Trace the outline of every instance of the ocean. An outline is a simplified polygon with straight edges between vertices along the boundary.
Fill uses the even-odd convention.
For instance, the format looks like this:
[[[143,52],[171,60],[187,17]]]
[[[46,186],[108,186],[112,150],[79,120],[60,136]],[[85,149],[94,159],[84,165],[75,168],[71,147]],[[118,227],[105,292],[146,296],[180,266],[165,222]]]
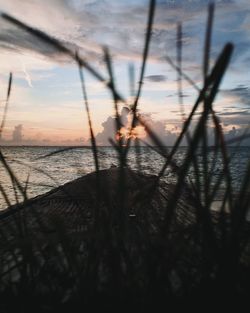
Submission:
[[[46,155],[66,147],[2,147],[2,152],[13,172],[23,186],[27,185],[27,191],[28,197],[33,197],[44,193],[60,185],[93,171],[94,169],[94,163],[91,149],[87,147],[78,148],[55,154],[49,157],[43,158]],[[232,157],[230,165],[231,172],[234,189],[236,190],[240,187],[248,163],[250,159],[250,147],[241,147],[239,148],[229,147],[229,153]],[[141,147],[140,156],[140,171],[144,173],[157,175],[164,163],[164,158],[148,147]],[[0,182],[12,205],[18,201],[22,201],[22,196],[14,192],[12,182],[9,175],[1,164],[0,169]],[[113,147],[99,147],[99,154],[100,168],[105,169],[114,166],[118,166],[118,162],[117,153]],[[138,165],[135,148],[132,147],[128,156],[128,165],[133,169],[138,169]],[[213,171],[212,175],[214,179],[218,176],[222,167],[222,163],[219,156],[213,167]],[[177,164],[181,164],[187,150],[185,147],[181,147],[174,158]],[[176,175],[169,169],[165,174],[163,179],[169,182],[176,182]],[[6,209],[6,202],[1,192],[0,197],[0,210]],[[192,170],[189,174],[189,178],[193,177]],[[212,163],[212,158],[208,157],[208,162]]]

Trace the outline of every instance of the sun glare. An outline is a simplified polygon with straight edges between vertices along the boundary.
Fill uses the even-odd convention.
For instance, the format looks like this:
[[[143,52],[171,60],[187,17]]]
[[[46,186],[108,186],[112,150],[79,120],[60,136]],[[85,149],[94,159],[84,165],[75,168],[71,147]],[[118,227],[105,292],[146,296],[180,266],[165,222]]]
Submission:
[[[119,141],[123,139],[127,140],[130,139],[134,140],[137,139],[142,139],[146,137],[147,135],[144,127],[142,126],[137,126],[132,129],[126,127],[122,127],[116,134],[116,140]]]

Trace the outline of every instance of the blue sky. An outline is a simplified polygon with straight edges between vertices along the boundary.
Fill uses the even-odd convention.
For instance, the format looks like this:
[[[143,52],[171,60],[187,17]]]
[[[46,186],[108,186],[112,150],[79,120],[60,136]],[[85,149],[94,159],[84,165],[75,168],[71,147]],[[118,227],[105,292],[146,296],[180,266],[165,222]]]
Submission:
[[[83,107],[78,70],[73,62],[55,50],[0,18],[0,80],[2,84],[0,99],[4,101],[9,71],[13,71],[14,81],[6,127],[4,131],[5,144],[10,141],[15,126],[22,125],[23,144],[87,144],[89,136],[86,117]],[[128,65],[134,63],[137,82],[140,68],[148,6],[147,0],[98,0],[94,1],[74,0],[0,0],[0,10],[17,18],[31,26],[42,30],[61,41],[70,48],[79,50],[80,54],[84,58],[107,78],[107,72],[103,59],[102,46],[108,46],[113,56],[116,79],[119,91],[128,99],[129,92]],[[210,1],[194,0],[179,1],[158,0],[156,10],[153,33],[142,96],[139,107],[168,145],[172,143],[181,126],[181,116],[179,112],[176,84],[176,74],[167,63],[165,59],[166,54],[175,60],[176,24],[182,21],[183,29],[183,64],[185,71],[199,86],[202,82],[202,53],[207,14],[207,5]],[[216,101],[215,108],[221,118],[224,131],[230,134],[244,130],[248,124],[250,97],[250,78],[249,74],[250,62],[250,2],[246,0],[215,1],[216,7],[211,58],[213,63],[226,42],[234,43],[235,49],[233,58]],[[98,136],[99,144],[106,144],[110,131],[109,122],[113,122],[113,107],[110,95],[103,85],[86,73],[86,82],[95,132]],[[188,114],[197,93],[185,82],[183,88],[185,110]]]

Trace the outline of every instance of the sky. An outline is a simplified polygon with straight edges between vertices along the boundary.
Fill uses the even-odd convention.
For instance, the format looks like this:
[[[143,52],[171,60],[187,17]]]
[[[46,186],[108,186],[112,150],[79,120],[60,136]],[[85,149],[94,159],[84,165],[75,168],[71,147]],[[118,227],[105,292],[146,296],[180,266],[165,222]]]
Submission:
[[[9,72],[13,72],[13,82],[6,125],[3,134],[2,144],[45,145],[89,145],[89,130],[83,101],[78,69],[75,62],[55,49],[15,26],[1,17],[0,22],[0,114],[2,115],[6,97]],[[103,46],[108,47],[112,57],[117,88],[124,98],[131,100],[129,69],[133,65],[135,69],[135,81],[138,82],[147,20],[149,0],[0,0],[0,11],[16,18],[30,26],[41,30],[60,41],[73,51],[77,50],[80,56],[108,79],[107,69],[103,57]],[[166,56],[176,60],[176,25],[181,21],[183,30],[183,67],[186,74],[190,76],[198,87],[202,86],[202,66],[204,39],[206,25],[208,0],[158,0],[155,15],[151,42],[141,98],[138,109],[166,145],[171,145],[180,131],[182,123],[177,90],[177,75],[166,60]],[[219,0],[215,1],[216,7],[212,41],[211,62],[212,65],[225,44],[231,41],[235,46],[234,54],[216,100],[214,108],[221,120],[223,128],[228,138],[241,134],[249,124],[250,110],[250,77],[249,73],[250,63],[250,0]],[[105,86],[84,70],[92,122],[98,144],[107,145],[113,134],[114,114],[112,96]],[[183,99],[185,114],[189,112],[197,96],[197,92],[188,83],[183,82]],[[126,111],[120,106],[120,113],[126,115]],[[141,137],[146,136],[142,130]],[[129,116],[124,117],[129,121]]]

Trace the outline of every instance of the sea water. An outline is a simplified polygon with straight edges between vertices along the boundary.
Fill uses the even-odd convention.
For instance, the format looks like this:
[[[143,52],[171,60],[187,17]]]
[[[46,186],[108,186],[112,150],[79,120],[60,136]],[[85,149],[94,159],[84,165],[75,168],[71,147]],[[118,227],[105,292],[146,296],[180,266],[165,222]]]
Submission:
[[[69,181],[91,172],[95,169],[92,150],[88,147],[84,147],[65,150],[65,147],[2,147],[1,150],[10,168],[17,178],[23,188],[27,187],[27,191],[28,197],[33,197],[44,193]],[[148,147],[141,147],[139,152],[132,146],[128,155],[128,166],[143,173],[157,175],[160,171],[165,162],[165,158],[155,151]],[[230,164],[230,169],[234,190],[239,189],[245,174],[248,163],[250,159],[250,147],[237,147],[239,148],[229,147],[229,154],[232,158]],[[12,204],[23,200],[22,196],[19,192],[15,193],[12,181],[9,174],[1,163],[0,165],[0,183]],[[110,168],[112,166],[119,166],[119,161],[116,150],[112,147],[98,147],[98,158],[100,165],[100,169]],[[219,177],[223,164],[221,157],[219,155],[213,166],[212,176],[215,182],[217,176]],[[176,154],[174,159],[177,165],[181,165],[187,152],[187,148],[181,147]],[[168,182],[176,182],[177,176],[169,167],[162,178]],[[2,193],[0,191],[0,209],[4,209],[7,206]],[[186,179],[194,179],[194,174],[191,170]],[[202,166],[201,157],[198,152],[197,159],[200,167]],[[210,157],[208,153],[208,162],[212,163],[212,152]],[[60,150],[64,151],[45,157],[45,156]]]

